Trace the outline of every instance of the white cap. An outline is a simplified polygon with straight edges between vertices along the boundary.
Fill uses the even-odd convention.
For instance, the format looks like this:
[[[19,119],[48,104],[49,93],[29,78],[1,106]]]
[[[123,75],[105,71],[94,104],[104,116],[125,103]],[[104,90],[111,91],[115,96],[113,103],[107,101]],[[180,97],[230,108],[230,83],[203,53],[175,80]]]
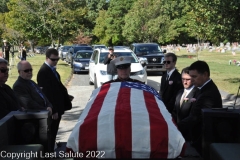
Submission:
[[[7,42],[7,40],[3,40],[3,42]]]
[[[122,56],[115,58],[113,61],[114,65],[115,63],[116,68],[121,68],[119,69],[123,68],[127,68],[126,67],[131,65],[132,57],[128,56]]]

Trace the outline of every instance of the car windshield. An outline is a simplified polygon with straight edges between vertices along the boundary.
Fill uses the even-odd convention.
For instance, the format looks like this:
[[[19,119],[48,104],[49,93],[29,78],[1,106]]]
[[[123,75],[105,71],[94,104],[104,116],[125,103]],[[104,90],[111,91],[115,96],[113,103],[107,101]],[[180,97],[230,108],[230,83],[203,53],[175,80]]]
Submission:
[[[115,51],[114,54],[115,54],[119,57],[120,56],[128,56],[133,57],[131,64],[132,63],[139,63],[138,59],[133,52],[119,52]],[[104,52],[100,54],[100,56],[99,63],[103,63],[105,58],[105,56],[110,52]]]
[[[71,46],[64,46],[62,50],[64,51],[68,51],[70,47],[71,49]]]
[[[142,53],[143,54],[150,54],[156,52],[154,53],[161,52],[162,52],[161,48],[157,45],[138,45],[140,46],[136,46],[136,54]]]
[[[105,46],[94,46],[95,49],[100,48],[108,48]]]
[[[77,47],[74,47],[74,53],[75,53],[79,50],[93,50],[92,47],[88,46],[81,46]]]
[[[74,58],[80,59],[81,58],[90,59],[91,56],[93,52],[92,51],[90,52],[78,52],[76,53],[76,57]]]

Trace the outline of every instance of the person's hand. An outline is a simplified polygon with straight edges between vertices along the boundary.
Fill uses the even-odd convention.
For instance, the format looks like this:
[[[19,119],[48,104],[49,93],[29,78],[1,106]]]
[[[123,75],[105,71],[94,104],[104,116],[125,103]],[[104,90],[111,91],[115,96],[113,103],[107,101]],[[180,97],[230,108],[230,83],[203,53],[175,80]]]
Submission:
[[[52,108],[51,107],[47,107],[47,109],[50,113],[48,114],[52,115]]]
[[[54,120],[58,119],[58,113],[56,113],[52,115],[52,119],[54,119]]]
[[[112,58],[113,54],[111,53],[109,53],[108,56],[108,58]]]

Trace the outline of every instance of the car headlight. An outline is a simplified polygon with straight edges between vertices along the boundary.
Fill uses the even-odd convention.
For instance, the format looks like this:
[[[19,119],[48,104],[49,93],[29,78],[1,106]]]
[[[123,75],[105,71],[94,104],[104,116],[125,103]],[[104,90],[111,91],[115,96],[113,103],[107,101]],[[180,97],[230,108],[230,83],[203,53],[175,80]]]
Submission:
[[[143,75],[144,74],[144,70],[139,70],[141,71],[133,72],[130,74],[134,76],[137,75]]]
[[[147,58],[143,57],[140,57],[138,58],[140,63],[142,64],[146,63],[144,64],[148,64]]]
[[[101,75],[107,75],[107,71],[100,70]]]

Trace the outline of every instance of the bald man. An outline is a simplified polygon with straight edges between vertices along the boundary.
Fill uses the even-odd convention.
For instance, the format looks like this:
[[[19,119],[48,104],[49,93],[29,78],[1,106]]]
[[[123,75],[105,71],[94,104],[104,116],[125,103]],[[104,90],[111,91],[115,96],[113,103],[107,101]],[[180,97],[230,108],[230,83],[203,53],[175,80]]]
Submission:
[[[13,86],[13,89],[18,98],[19,98],[21,106],[25,108],[26,109],[47,110],[49,110],[51,114],[52,112],[52,105],[42,91],[38,85],[33,81],[31,79],[33,75],[32,72],[33,70],[31,64],[27,61],[20,61],[17,65],[19,76]]]

